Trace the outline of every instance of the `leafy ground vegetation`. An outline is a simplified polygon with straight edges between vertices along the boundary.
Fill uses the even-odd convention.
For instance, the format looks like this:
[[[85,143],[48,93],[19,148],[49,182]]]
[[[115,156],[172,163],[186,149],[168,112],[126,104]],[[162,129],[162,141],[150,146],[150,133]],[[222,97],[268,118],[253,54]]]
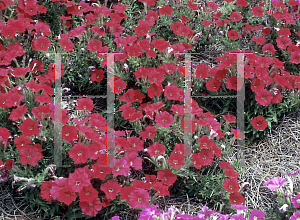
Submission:
[[[41,219],[129,219],[117,213],[130,209],[131,219],[299,219],[300,195],[289,179],[278,176],[263,183],[270,190],[278,193],[280,206],[272,213],[263,211],[261,207],[251,208],[246,207],[239,176],[246,168],[241,165],[243,160],[240,154],[234,161],[226,159],[238,144],[247,146],[265,137],[285,113],[295,111],[300,105],[299,95],[300,83],[300,48],[299,1],[258,1],[236,0],[215,1],[171,0],[133,0],[75,1],[1,0],[0,5],[0,78],[1,84],[0,89],[1,185],[13,186]],[[193,216],[173,207],[162,211],[161,205],[165,199],[171,197],[196,199],[205,205]],[[289,188],[285,193],[282,187],[289,182]],[[296,166],[292,176],[298,175],[299,171]],[[113,108],[110,101],[113,93]],[[12,215],[1,208],[4,214]]]

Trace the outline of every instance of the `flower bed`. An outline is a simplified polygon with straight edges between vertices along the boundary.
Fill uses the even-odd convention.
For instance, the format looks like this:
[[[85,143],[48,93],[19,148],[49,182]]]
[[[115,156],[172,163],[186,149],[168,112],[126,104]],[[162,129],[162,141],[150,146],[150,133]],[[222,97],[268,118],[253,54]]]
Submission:
[[[207,203],[194,219],[226,218],[237,219],[255,219],[270,218],[258,207],[243,214],[245,199],[238,177],[243,171],[242,163],[245,159],[240,150],[235,162],[224,159],[232,153],[234,144],[250,143],[264,136],[285,112],[292,111],[300,106],[299,96],[300,82],[299,14],[300,3],[296,0],[263,2],[241,0],[218,2],[200,2],[183,0],[166,2],[160,0],[86,1],[17,1],[6,0],[0,3],[1,19],[0,63],[1,67],[0,107],[3,119],[0,128],[2,143],[0,154],[1,181],[15,186],[22,192],[33,209],[37,209],[42,218],[75,219],[96,216],[101,219],[111,219],[119,211],[130,208],[134,214],[133,218],[150,219],[152,214],[163,214],[154,206],[160,198],[172,195],[199,199]],[[189,58],[189,54],[203,54],[203,50],[217,42],[221,43],[225,52],[217,55],[213,61],[205,62],[194,55]],[[61,87],[64,95],[75,95],[77,115],[70,114],[70,106],[63,107],[60,99]],[[298,192],[291,190],[294,207],[290,205],[286,216],[296,220],[298,213]],[[168,218],[189,219],[193,217],[180,213],[173,207],[164,216]],[[277,177],[265,183],[280,188],[284,180]],[[95,95],[107,97],[107,110],[102,100],[96,109]]]

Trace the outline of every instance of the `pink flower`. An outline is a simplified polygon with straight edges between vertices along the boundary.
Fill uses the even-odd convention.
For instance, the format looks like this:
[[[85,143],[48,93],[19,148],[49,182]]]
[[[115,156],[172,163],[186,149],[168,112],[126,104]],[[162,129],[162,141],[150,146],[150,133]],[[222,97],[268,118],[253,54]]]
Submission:
[[[300,194],[298,193],[295,197],[291,199],[293,204],[294,204],[294,208],[300,208]]]
[[[289,219],[290,220],[298,220],[300,217],[300,212],[298,211],[294,213]]]
[[[273,191],[274,190],[281,188],[282,186],[286,181],[286,179],[280,177],[276,177],[274,178],[269,180],[264,183],[263,185],[268,185],[268,188]]]
[[[253,219],[260,220],[264,220],[265,218],[265,213],[256,209],[253,209],[253,210],[250,216],[249,215],[249,220],[255,220]]]

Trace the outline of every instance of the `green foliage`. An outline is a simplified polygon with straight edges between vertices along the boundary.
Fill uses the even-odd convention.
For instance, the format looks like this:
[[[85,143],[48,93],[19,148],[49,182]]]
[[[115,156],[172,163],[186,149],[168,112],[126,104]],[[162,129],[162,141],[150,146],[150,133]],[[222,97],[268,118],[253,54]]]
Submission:
[[[61,16],[66,9],[66,6],[60,5],[59,6],[59,2],[49,3],[51,2],[44,1],[43,4],[47,9],[47,11],[45,15],[42,15],[42,19],[50,26],[51,35],[54,36],[58,36],[61,32],[61,19],[58,17]]]
[[[199,170],[193,167],[186,168],[180,172],[182,173],[177,174],[178,178],[176,182],[170,187],[170,192],[177,197],[188,195],[189,198],[197,198],[201,200],[206,202],[207,206],[211,208],[218,209],[219,211],[221,204],[227,203],[225,204],[229,205],[229,196],[227,199],[227,193],[222,186],[223,186],[224,175],[222,170],[218,169],[218,165],[214,163],[212,165],[203,167]]]

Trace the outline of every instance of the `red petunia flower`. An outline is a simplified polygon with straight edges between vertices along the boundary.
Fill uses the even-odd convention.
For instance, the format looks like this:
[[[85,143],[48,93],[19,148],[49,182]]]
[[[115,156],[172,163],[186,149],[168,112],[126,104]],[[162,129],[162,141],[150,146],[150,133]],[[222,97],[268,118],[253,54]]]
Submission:
[[[158,20],[159,16],[157,12],[153,11],[148,11],[148,14],[146,16],[146,20],[149,24],[150,25],[154,25],[156,20]]]
[[[87,162],[88,158],[87,151],[87,147],[82,143],[76,143],[70,151],[68,152],[70,157],[71,158],[73,159],[75,164],[78,164]]]
[[[157,0],[138,0],[138,2],[142,2],[145,3],[150,6],[155,5]]]
[[[94,81],[98,82],[98,83],[105,77],[104,74],[103,70],[102,69],[98,69],[96,70],[91,72],[91,80]]]
[[[170,156],[167,161],[174,169],[178,169],[182,167],[185,163],[184,159],[184,155],[177,154],[172,152]]]
[[[229,192],[229,193],[238,192],[240,188],[239,185],[239,184],[236,178],[225,178],[223,182],[223,188]]]
[[[196,129],[196,125],[195,120],[194,122],[191,118],[185,117],[185,119],[184,117],[182,121],[181,119],[181,124],[180,122],[181,128],[182,130],[187,132],[190,133],[194,133]]]
[[[19,150],[24,147],[28,145],[32,142],[27,136],[23,135],[20,136],[15,138],[14,141],[15,144],[17,149]]]
[[[219,5],[213,2],[207,2],[207,5],[213,10],[217,10]]]
[[[252,126],[257,130],[265,130],[265,129],[268,125],[268,123],[264,118],[263,116],[258,116],[254,118],[251,121]]]
[[[264,11],[261,6],[256,6],[252,8],[253,15],[256,16],[260,17],[263,16],[264,12]]]
[[[257,78],[255,78],[252,82],[251,89],[252,91],[257,93],[262,90],[264,89],[265,85],[262,80],[261,80]]]
[[[130,152],[130,153],[124,156],[123,159],[126,160],[128,165],[136,169],[137,170],[142,169],[142,159],[139,157],[138,156],[137,152]]]
[[[198,146],[202,149],[207,148],[212,148],[212,147],[214,143],[214,141],[210,139],[209,139],[207,135],[204,135],[203,137],[197,140],[199,142],[200,146]]]
[[[74,173],[70,173],[68,180],[68,185],[70,185],[72,187],[73,191],[80,193],[82,190],[84,186],[88,186],[91,184],[90,182],[92,174],[90,170],[89,171],[87,167],[83,168],[80,168],[76,169]]]
[[[167,112],[164,112],[156,116],[155,121],[158,126],[161,126],[165,128],[170,127],[173,122],[174,122],[174,118],[171,114]]]
[[[290,58],[290,62],[292,63],[299,64],[300,62],[300,52],[298,51],[296,52],[292,52]]]
[[[218,91],[220,86],[221,86],[221,84],[218,80],[214,79],[212,79],[206,82],[206,86],[208,90],[217,92]]]
[[[298,52],[300,51],[300,48],[295,45],[296,44],[291,44],[288,48],[287,50],[289,53]]]
[[[170,186],[177,180],[177,176],[174,174],[173,174],[171,169],[166,169],[164,170],[159,170],[157,173],[157,179],[162,181],[162,183],[168,186]]]
[[[214,157],[213,151],[211,150],[206,149],[202,149],[200,153],[198,155],[199,157],[202,161],[202,165],[211,165],[213,161]]]
[[[53,180],[49,180],[51,181],[46,181],[41,183],[41,187],[40,188],[41,192],[40,194],[41,198],[42,198],[50,202],[52,201],[53,197],[52,198],[51,193],[50,191],[52,187],[52,184]]]
[[[52,182],[52,186],[50,190],[50,192],[51,196],[55,199],[57,199],[62,195],[61,193],[63,188],[67,186],[68,186],[68,178],[61,178],[63,179],[59,179]]]
[[[282,95],[279,93],[275,95],[271,102],[271,104],[277,104],[281,102],[282,100]]]
[[[179,94],[180,96],[179,92],[178,87],[177,87],[173,85],[171,86],[166,86],[164,91],[164,95],[170,100],[178,100],[179,98]]]
[[[71,40],[67,37],[63,37],[65,38],[58,39],[60,45],[63,50],[67,52],[73,51],[74,45]]]
[[[26,165],[27,164],[35,166],[38,162],[43,157],[42,150],[44,149],[42,149],[40,144],[36,144],[34,145],[27,145],[19,150],[19,163]]]
[[[92,39],[87,45],[87,47],[90,51],[90,52],[94,53],[93,52],[101,51],[102,45],[102,41],[99,41],[95,39]]]
[[[16,28],[15,28],[11,26],[4,26],[1,31],[1,35],[6,38],[9,39],[14,37],[16,33]]]
[[[73,190],[73,188],[69,185],[65,186],[62,190],[61,188],[60,195],[57,199],[59,201],[64,203],[68,206],[74,201],[76,200],[77,196]]]
[[[271,104],[271,100],[273,99],[273,96],[271,92],[265,89],[264,89],[260,91],[255,95],[255,100],[260,104],[264,106]]]
[[[198,8],[197,4],[192,3],[192,1],[188,1],[187,4],[188,7],[194,11],[197,11],[198,9]]]
[[[80,98],[82,99],[78,99],[77,104],[77,109],[80,110],[84,110],[89,111],[89,112],[93,110],[93,100],[89,98]]]
[[[43,94],[45,95],[35,95],[35,99],[40,103],[43,104],[48,103],[46,104],[52,103],[53,99],[50,98],[48,94]]]
[[[241,13],[237,12],[232,12],[230,15],[231,22],[240,21],[241,19]]]
[[[3,142],[7,141],[8,139],[11,135],[8,130],[7,128],[0,127],[0,141]]]
[[[146,53],[148,58],[155,57],[157,56],[156,52],[153,50],[146,50],[145,53]]]
[[[200,23],[206,27],[210,26],[212,23],[211,21],[205,20]]]
[[[86,215],[92,216],[96,216],[97,214],[104,206],[100,201],[98,198],[96,198],[92,201],[94,202],[87,203],[89,202],[79,202],[79,205],[82,210],[82,212]]]
[[[266,28],[262,29],[262,34],[266,35],[267,37],[269,35],[271,31],[270,28]]]
[[[30,136],[37,135],[39,130],[38,127],[38,122],[34,120],[28,118],[22,123],[23,124],[19,126],[21,131],[22,131],[24,135],[29,137]]]
[[[238,5],[242,7],[247,7],[248,2],[245,0],[237,0],[236,3],[236,5]]]
[[[170,194],[168,188],[170,187],[163,184],[164,183],[158,182],[156,180],[156,182],[152,184],[152,188],[157,191],[158,194],[163,197],[163,196],[167,195],[168,197]]]
[[[130,102],[137,102],[142,103],[143,100],[146,96],[142,93],[141,93],[139,89],[138,90],[134,90],[130,97]]]
[[[182,15],[180,19],[183,23],[185,23],[189,21],[189,18],[184,15]]]
[[[243,203],[245,199],[239,192],[234,192],[230,194],[230,203],[232,204],[239,205]]]
[[[278,0],[274,0],[273,2],[272,0],[272,4],[275,8],[284,7],[285,5],[286,4],[282,1]]]
[[[115,82],[114,80],[114,85],[115,93],[119,94],[125,89],[127,85],[124,80],[120,78],[116,78]]]
[[[115,159],[114,163],[114,167],[112,169],[112,174],[115,176],[122,175],[127,176],[127,175],[130,170],[130,169],[129,165],[128,165],[126,160],[122,158],[123,159]]]
[[[227,32],[228,37],[232,40],[234,40],[238,38],[238,37],[242,37],[238,34],[238,32],[234,30],[231,30]]]
[[[165,39],[154,39],[153,41],[152,39],[151,45],[157,49],[159,51],[163,51],[169,47],[170,47],[169,43],[166,42]]]
[[[112,168],[107,166],[107,155],[105,154],[100,154],[96,164],[94,164],[92,165],[93,173],[93,178],[100,178],[101,180],[105,180],[105,176],[111,173],[112,172]]]
[[[104,38],[105,34],[105,29],[103,27],[101,28],[98,26],[94,26],[90,29],[99,36],[103,36]]]
[[[153,139],[155,136],[155,132],[157,128],[153,126],[147,126],[145,130],[146,131],[142,131],[141,130],[140,135],[142,138],[143,139],[145,140],[146,138],[151,139]]]
[[[126,49],[127,53],[128,51],[128,56],[132,57],[135,56],[133,57],[138,57],[142,55],[143,52],[137,44],[135,44],[131,46],[127,46]]]
[[[257,44],[262,45],[263,45],[265,41],[266,41],[264,37],[260,36],[260,37],[253,36],[251,40],[256,42]]]
[[[145,207],[149,205],[149,194],[147,190],[142,189],[140,190],[135,190],[130,193],[129,200],[129,205],[133,208],[141,207]]]
[[[163,154],[165,150],[165,146],[161,144],[160,144],[157,142],[155,142],[155,143],[151,145],[151,146],[147,148],[147,152],[149,153],[151,157],[155,156],[159,156]]]
[[[228,89],[237,91],[237,76],[231,76],[230,78],[226,80],[226,84],[228,88]]]
[[[277,46],[281,49],[286,49],[287,47],[288,46],[292,44],[289,37],[288,36],[285,36],[281,37],[277,37],[276,42],[277,42]]]
[[[266,45],[262,47],[263,53],[268,53],[266,52],[270,53],[271,57],[272,56],[275,54],[275,50],[274,46],[270,43],[266,44]]]
[[[70,142],[77,139],[78,138],[77,134],[77,130],[76,127],[67,125],[64,125],[62,128],[62,138],[63,138],[68,142]]]
[[[158,67],[160,69],[161,69],[165,71],[167,75],[169,75],[173,73],[177,70],[177,65],[174,63],[164,63],[163,65]]]
[[[150,25],[146,24],[141,24],[134,29],[137,35],[140,36],[146,35],[150,29]]]
[[[98,198],[98,192],[95,188],[94,189],[92,185],[87,185],[89,186],[84,186],[82,190],[79,194],[80,202],[86,202],[91,203],[96,199]]]
[[[164,5],[163,7],[159,9],[159,13],[162,15],[167,15],[172,16],[173,9],[169,6],[168,5]]]
[[[164,77],[164,71],[160,69],[156,69],[152,68],[150,72],[149,71],[148,80],[150,83],[154,83],[158,86],[160,86],[162,82],[163,82],[165,78]]]
[[[132,136],[132,137],[127,138],[127,140],[131,147],[128,149],[126,150],[129,151],[134,151],[132,152],[142,151],[144,150],[143,143],[144,142],[140,139],[136,137]]]
[[[230,115],[232,114],[227,113],[226,115],[223,115],[223,118],[229,123],[235,123],[236,121],[236,116]]]
[[[122,187],[118,184],[118,182],[113,179],[111,179],[109,180],[103,184],[101,184],[100,189],[105,193],[107,198],[111,200],[113,200],[117,197],[116,196],[120,191]]]
[[[44,36],[41,37],[37,39],[34,38],[33,40],[32,47],[33,50],[41,50],[45,52],[47,52],[47,51],[51,44],[51,41],[47,38]]]
[[[183,28],[187,27],[182,23],[178,21],[175,22],[170,25],[171,30],[175,33],[173,34],[178,34],[180,35]]]
[[[148,96],[151,98],[155,96],[158,96],[158,98],[163,90],[163,87],[161,86],[157,86],[154,82],[153,85],[152,83],[148,89],[147,88],[148,94]]]

